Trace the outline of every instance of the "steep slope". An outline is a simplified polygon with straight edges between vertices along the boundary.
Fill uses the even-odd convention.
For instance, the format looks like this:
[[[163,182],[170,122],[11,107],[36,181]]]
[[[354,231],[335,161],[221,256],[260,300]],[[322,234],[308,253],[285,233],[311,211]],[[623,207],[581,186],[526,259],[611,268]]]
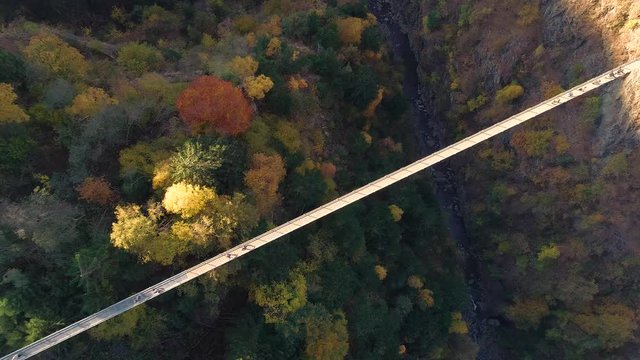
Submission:
[[[460,195],[466,199],[465,217],[473,242],[489,275],[486,284],[501,284],[491,288],[492,298],[482,305],[484,314],[500,319],[499,340],[515,358],[598,358],[637,353],[638,317],[634,305],[638,303],[638,243],[637,214],[639,209],[637,125],[640,120],[640,88],[637,74],[588,98],[569,105],[466,154],[454,162],[462,188]],[[485,0],[481,1],[392,1],[395,15],[409,36],[419,65],[424,101],[434,121],[440,121],[448,128],[450,140],[495,122],[610,67],[640,56],[640,5],[632,1],[526,1]]]

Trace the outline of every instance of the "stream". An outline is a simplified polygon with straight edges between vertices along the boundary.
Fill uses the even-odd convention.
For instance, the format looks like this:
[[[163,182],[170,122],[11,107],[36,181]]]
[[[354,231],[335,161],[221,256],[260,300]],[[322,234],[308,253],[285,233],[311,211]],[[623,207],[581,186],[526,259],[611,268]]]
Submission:
[[[464,318],[468,325],[470,337],[479,345],[478,360],[498,360],[503,358],[502,353],[495,341],[495,327],[500,325],[500,321],[484,310],[492,299],[486,290],[487,278],[486,270],[482,268],[476,252],[469,240],[462,211],[455,171],[449,161],[444,161],[429,169],[436,185],[436,197],[442,211],[446,214],[448,231],[464,255],[464,271],[469,297],[469,305],[463,313]],[[393,51],[396,61],[400,60],[404,68],[403,92],[411,103],[411,114],[418,139],[421,155],[425,156],[446,146],[446,124],[442,121],[438,121],[434,111],[429,107],[428,102],[431,97],[430,90],[418,81],[418,62],[409,42],[407,34],[403,33],[396,21],[391,4],[383,0],[369,0],[369,9],[377,18],[379,24]]]

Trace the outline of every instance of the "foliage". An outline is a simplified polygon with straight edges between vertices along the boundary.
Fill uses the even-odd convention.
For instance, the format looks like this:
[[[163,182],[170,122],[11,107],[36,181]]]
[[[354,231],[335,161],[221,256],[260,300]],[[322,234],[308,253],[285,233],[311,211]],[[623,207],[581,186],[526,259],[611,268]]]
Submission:
[[[253,292],[253,298],[256,304],[263,308],[265,321],[267,323],[281,323],[285,322],[288,316],[302,308],[307,302],[307,286],[305,277],[301,274],[296,272],[292,272],[287,280],[282,282],[274,282],[269,284],[258,286]]]
[[[71,83],[63,79],[57,79],[48,85],[46,90],[43,101],[49,109],[60,109],[70,105],[73,100],[75,96],[75,90]]]
[[[256,77],[252,76],[248,77],[244,79],[243,84],[248,96],[254,99],[259,100],[264,99],[265,95],[271,90],[274,84],[272,80],[268,77],[264,75],[260,75]]]
[[[273,136],[276,139],[282,144],[289,153],[294,153],[301,149],[302,143],[300,132],[298,130],[294,125],[289,122],[285,121],[279,121],[276,126]]]
[[[169,160],[168,168],[169,176],[174,183],[183,181],[197,185],[215,185],[214,171],[218,169],[223,165],[225,152],[227,148],[226,146],[218,143],[206,146],[200,142],[186,141],[183,145]]]
[[[259,64],[252,56],[248,56],[242,57],[237,56],[232,59],[229,65],[233,73],[240,79],[244,79],[248,77],[254,76],[258,68]]]
[[[131,42],[121,47],[118,52],[117,63],[128,71],[139,76],[146,72],[155,71],[159,69],[164,60],[162,54],[152,46],[142,43]]]
[[[110,235],[111,243],[116,247],[138,255],[143,262],[155,261],[165,265],[171,264],[177,255],[186,251],[186,244],[172,236],[170,233],[163,233],[159,232],[156,222],[151,218],[143,214],[140,206],[136,205],[125,205],[121,206],[117,206],[115,211],[116,221],[112,225],[112,230]]]
[[[404,213],[404,212],[401,208],[394,204],[388,206],[389,210],[391,216],[395,222],[399,222],[402,218],[402,216]]]
[[[73,104],[69,107],[68,112],[72,115],[84,118],[88,118],[98,113],[99,111],[108,106],[118,104],[117,100],[111,97],[101,88],[89,87],[83,92],[74,97]]]
[[[533,23],[539,19],[539,5],[536,3],[529,4],[524,4],[518,12],[518,19],[517,23],[522,26],[526,26]]]
[[[192,185],[183,181],[172,185],[166,190],[162,203],[165,209],[170,213],[179,214],[182,218],[187,219],[196,215],[205,209],[209,202],[212,202],[216,200],[217,196],[213,190],[207,187],[196,185]]]
[[[93,203],[104,206],[113,203],[117,197],[110,184],[104,178],[88,177],[76,188],[80,199],[89,203]]]
[[[245,174],[245,183],[252,191],[256,199],[258,211],[261,215],[265,216],[270,214],[280,201],[278,193],[278,187],[280,183],[285,178],[286,172],[282,158],[278,155],[268,155],[257,153],[252,156],[251,168]]]
[[[375,273],[379,280],[383,280],[387,277],[388,273],[387,269],[384,266],[380,265],[376,265],[374,268]]]
[[[271,38],[265,50],[265,56],[269,57],[273,57],[277,55],[279,52],[282,46],[282,42],[278,37],[274,37],[272,38]]]
[[[524,94],[524,88],[520,85],[514,83],[506,86],[499,90],[496,94],[496,102],[499,104],[506,104],[510,103],[519,98]]]
[[[348,352],[349,346],[348,340],[347,321],[344,313],[341,310],[333,314],[328,313],[326,310],[315,307],[316,311],[310,316],[304,318],[306,338],[305,341],[306,345],[305,350],[306,355],[313,359],[324,360],[344,359]]]
[[[638,327],[636,320],[637,316],[633,310],[622,304],[616,304],[615,303],[597,306],[595,314],[578,314],[574,316],[572,320],[577,324],[579,328],[589,334],[596,336],[606,350],[616,349],[635,338],[634,332]]]
[[[368,104],[366,109],[364,110],[363,115],[368,118],[373,118],[375,115],[377,107],[381,104],[384,98],[384,89],[379,87],[376,97]]]
[[[550,314],[550,313],[547,303],[544,299],[518,299],[515,303],[506,309],[506,314],[511,320],[515,322],[517,327],[525,329],[537,327],[542,319]]]
[[[485,105],[488,101],[487,97],[483,94],[481,94],[474,98],[467,101],[467,108],[469,112],[473,112]]]
[[[351,44],[356,45],[360,44],[362,36],[365,26],[365,21],[362,19],[354,17],[346,17],[348,18],[338,19],[336,22],[338,32],[340,40],[343,44],[347,45]]]
[[[193,81],[178,97],[176,106],[182,118],[191,128],[194,133],[215,131],[223,135],[237,135],[244,132],[249,128],[253,111],[240,89],[234,87],[231,83],[212,76],[202,76]]]
[[[466,323],[462,318],[462,314],[459,312],[453,312],[451,315],[451,323],[449,327],[449,333],[454,334],[467,334],[468,332],[468,327]]]
[[[0,83],[4,83],[21,84],[25,81],[26,77],[26,68],[23,60],[18,56],[10,52],[0,49]]]
[[[24,50],[25,58],[36,66],[40,68],[53,77],[59,77],[75,81],[80,80],[85,77],[89,69],[89,65],[82,54],[76,49],[72,47],[53,34],[46,32],[42,32],[32,37],[28,45]]]
[[[528,131],[526,130],[522,130],[514,133],[511,139],[511,144],[517,149],[524,152],[527,156],[536,156],[540,157],[545,155],[549,150],[549,145],[553,135],[553,130]]]
[[[237,17],[234,21],[233,26],[236,31],[242,34],[246,34],[254,31],[257,29],[258,25],[257,21],[253,17],[249,15],[244,15]]]
[[[605,176],[619,177],[620,176],[627,173],[629,166],[626,156],[625,152],[621,152],[610,156],[606,159],[606,163],[602,170],[602,174]]]
[[[4,83],[0,83],[0,124],[5,123],[11,123],[15,122],[19,123],[29,121],[29,116],[14,102],[17,100],[17,96],[14,91],[12,85]]]
[[[125,177],[138,173],[146,176],[150,178],[154,175],[156,165],[171,157],[170,150],[173,146],[171,139],[160,138],[152,142],[140,142],[130,147],[124,149],[120,151],[119,159],[120,167],[120,176]]]
[[[547,259],[557,259],[560,255],[560,251],[559,247],[555,244],[549,244],[551,245],[546,245],[541,248],[537,255],[537,260],[539,261],[543,261]]]

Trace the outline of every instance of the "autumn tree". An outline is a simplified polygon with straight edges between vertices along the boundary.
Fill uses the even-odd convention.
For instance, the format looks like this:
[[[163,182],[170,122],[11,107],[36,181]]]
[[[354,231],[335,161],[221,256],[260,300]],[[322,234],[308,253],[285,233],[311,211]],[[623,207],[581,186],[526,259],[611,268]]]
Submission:
[[[163,202],[163,206],[168,212],[178,214],[183,218],[189,218],[198,214],[206,207],[208,203],[216,200],[217,196],[213,190],[204,186],[194,185],[184,182],[180,182],[171,186],[166,190]]]
[[[280,182],[284,179],[286,172],[282,158],[276,154],[271,156],[258,153],[253,155],[251,167],[245,174],[245,184],[251,189],[255,196],[259,213],[264,216],[270,213],[279,202],[280,198],[277,192]]]
[[[302,143],[301,135],[299,131],[292,122],[285,121],[279,121],[276,126],[273,136],[275,138],[282,144],[289,153],[294,153],[301,149]]]
[[[276,55],[277,55],[280,50],[282,45],[282,41],[277,37],[272,37],[274,38],[271,38],[265,50],[265,55],[268,57],[272,57]]]
[[[117,100],[111,97],[101,88],[89,87],[83,92],[79,94],[75,97],[71,106],[69,107],[68,112],[72,115],[84,118],[88,118],[94,115],[107,106],[118,104]]]
[[[254,99],[259,100],[263,99],[267,93],[273,88],[274,84],[270,77],[263,75],[256,76],[250,76],[244,79],[243,84],[248,96]]]
[[[145,215],[139,205],[125,205],[116,207],[116,221],[112,225],[112,229],[110,237],[112,244],[116,247],[138,255],[143,262],[154,261],[167,265],[172,263],[174,258],[179,254],[184,253],[187,249],[187,243],[178,240],[169,232],[160,232],[158,228],[157,218]]]
[[[53,77],[60,77],[72,80],[79,80],[85,76],[89,69],[89,65],[82,54],[76,49],[72,47],[50,32],[42,32],[32,37],[28,45],[24,50],[24,54],[27,59],[36,66],[42,69]]]
[[[254,76],[258,68],[259,64],[253,57],[249,56],[242,57],[236,56],[238,57],[233,58],[229,64],[231,71],[240,79],[244,79],[251,76]]]
[[[214,131],[223,135],[237,135],[243,133],[249,128],[253,111],[249,103],[240,90],[228,82],[213,76],[202,76],[193,81],[179,96],[176,105],[183,120],[191,127],[192,131],[198,133],[203,132],[207,133]]]
[[[463,320],[462,315],[460,312],[453,312],[451,315],[451,322],[449,328],[449,333],[454,334],[458,334],[463,335],[468,333],[468,327],[465,321]]]
[[[550,312],[547,303],[544,299],[517,299],[515,303],[506,309],[506,315],[513,321],[514,321],[517,327],[523,329],[536,328],[540,323],[541,319],[547,316]]]
[[[579,314],[572,317],[572,321],[577,324],[579,328],[598,339],[605,349],[612,350],[620,347],[626,343],[637,339],[634,333],[638,328],[637,320],[638,316],[634,310],[622,304],[616,303],[607,303],[596,307],[595,313]]]
[[[15,104],[16,99],[17,101],[17,96],[14,91],[12,85],[5,83],[0,83],[0,124],[4,123],[21,122],[25,122],[29,120],[29,117],[19,105]]]
[[[394,204],[388,206],[389,210],[389,211],[392,217],[395,222],[399,222],[402,218],[402,216],[404,213],[403,209]]]
[[[363,19],[354,17],[346,17],[348,18],[338,19],[336,22],[340,39],[343,44],[348,45],[356,45],[360,43],[363,31],[365,27],[365,22]]]
[[[104,206],[113,203],[116,199],[116,195],[108,181],[103,178],[92,177],[88,177],[76,188],[80,199],[90,203],[92,203]]]

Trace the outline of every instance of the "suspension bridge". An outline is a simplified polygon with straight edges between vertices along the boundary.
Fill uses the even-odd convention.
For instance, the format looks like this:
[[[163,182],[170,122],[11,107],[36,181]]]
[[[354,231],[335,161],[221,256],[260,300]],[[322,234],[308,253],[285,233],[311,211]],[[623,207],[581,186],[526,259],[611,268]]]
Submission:
[[[508,130],[613,81],[624,77],[640,68],[640,58],[610,70],[556,96],[540,103],[423,158],[367,184],[353,191],[236,246],[169,278],[120,301],[26,346],[2,357],[0,360],[15,360],[28,358],[48,349],[164,293],[272,242],[302,227],[423,170],[437,163],[445,160],[473,146]]]

